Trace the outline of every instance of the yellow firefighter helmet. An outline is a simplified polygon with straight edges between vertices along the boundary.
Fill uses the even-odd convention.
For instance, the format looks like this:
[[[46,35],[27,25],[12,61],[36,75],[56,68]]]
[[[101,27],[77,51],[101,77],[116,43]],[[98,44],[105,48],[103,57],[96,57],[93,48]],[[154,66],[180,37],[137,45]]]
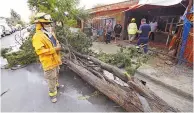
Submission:
[[[133,19],[132,17],[131,22],[135,22],[136,21],[134,17]]]
[[[51,16],[49,14],[43,13],[37,13],[35,17],[35,21],[33,22],[37,23],[39,22],[42,23],[52,23],[53,22]]]

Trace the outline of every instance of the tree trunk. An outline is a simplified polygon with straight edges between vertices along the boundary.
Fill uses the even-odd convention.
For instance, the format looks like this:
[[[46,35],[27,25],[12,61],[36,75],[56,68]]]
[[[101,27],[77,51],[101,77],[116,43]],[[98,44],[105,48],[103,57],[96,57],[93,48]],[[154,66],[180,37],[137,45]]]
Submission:
[[[144,111],[141,103],[138,96],[137,97],[136,91],[135,93],[132,89],[130,92],[127,92],[124,90],[111,84],[104,80],[97,77],[92,73],[86,69],[79,65],[69,60],[66,60],[66,65],[68,65],[70,69],[79,75],[82,79],[86,81],[91,85],[97,89],[108,97],[115,102],[125,109],[126,111],[133,112],[142,112]]]

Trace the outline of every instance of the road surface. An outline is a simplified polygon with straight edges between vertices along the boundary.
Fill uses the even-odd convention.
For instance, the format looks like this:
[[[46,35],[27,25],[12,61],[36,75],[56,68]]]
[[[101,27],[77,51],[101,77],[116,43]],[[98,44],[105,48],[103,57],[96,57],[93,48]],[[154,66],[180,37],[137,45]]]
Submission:
[[[58,102],[54,104],[50,102],[48,94],[48,90],[47,85],[43,77],[43,73],[42,69],[40,65],[35,63],[24,68],[16,70],[1,69],[1,94],[6,91],[8,91],[1,96],[1,111],[4,112],[115,112],[124,111],[123,109],[103,95],[99,94],[93,95],[97,92],[94,88],[89,85],[78,76],[72,72],[61,67],[60,75],[59,82],[65,86],[65,87],[59,90],[58,97]],[[2,38],[1,41],[1,48],[9,47],[10,46],[14,46],[17,44],[14,39],[14,35],[18,33],[13,34]],[[1,66],[6,64],[6,60],[1,57]]]

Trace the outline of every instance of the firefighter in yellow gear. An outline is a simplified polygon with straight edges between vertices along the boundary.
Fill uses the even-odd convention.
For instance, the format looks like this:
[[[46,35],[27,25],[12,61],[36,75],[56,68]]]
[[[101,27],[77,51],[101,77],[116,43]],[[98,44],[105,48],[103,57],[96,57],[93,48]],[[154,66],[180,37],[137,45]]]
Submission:
[[[131,22],[128,26],[128,33],[129,41],[131,42],[135,39],[137,31],[138,31],[137,26],[138,25],[134,22],[136,21],[134,17],[133,19],[132,17]]]
[[[57,103],[57,87],[59,87],[58,78],[59,69],[59,65],[61,65],[62,64],[60,54],[61,47],[55,35],[52,31],[52,27],[51,24],[52,22],[51,17],[49,14],[43,13],[39,13],[35,16],[36,32],[32,39],[32,43],[36,53],[39,57],[39,59],[42,65],[44,72],[44,76],[47,81],[49,89],[49,95],[51,98],[51,102],[55,103],[56,101]]]

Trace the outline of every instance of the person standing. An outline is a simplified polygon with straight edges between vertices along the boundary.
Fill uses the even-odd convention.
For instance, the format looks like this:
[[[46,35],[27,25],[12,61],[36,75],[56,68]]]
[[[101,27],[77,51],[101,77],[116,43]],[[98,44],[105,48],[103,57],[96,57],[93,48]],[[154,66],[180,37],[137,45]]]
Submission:
[[[61,46],[60,46],[59,42],[52,31],[51,23],[52,23],[50,15],[45,13],[37,13],[36,17],[35,15],[36,32],[33,37],[32,40],[32,44],[34,48],[36,53],[39,57],[39,59],[42,65],[44,72],[44,76],[47,81],[49,90],[49,95],[51,99],[51,102],[55,103],[56,101],[57,103],[57,88],[59,88],[58,77],[59,69],[59,65],[61,65],[62,64],[60,55],[59,51],[61,50]]]
[[[98,29],[97,34],[99,43],[100,42],[103,40],[103,27],[101,25]]]
[[[155,33],[157,29],[158,24],[157,23],[154,19],[150,24],[151,30],[149,37],[149,40],[150,38],[153,42],[155,38]]]
[[[129,41],[132,42],[136,36],[137,31],[138,29],[137,28],[137,24],[135,22],[135,18],[133,18],[132,17],[131,22],[128,26],[128,33]]]
[[[117,38],[121,37],[120,36],[121,30],[122,32],[122,27],[119,21],[114,27],[115,38],[115,42],[113,43],[116,43]]]
[[[106,44],[110,43],[111,39],[111,34],[113,30],[112,23],[110,19],[106,26],[106,34],[105,32],[106,36]]]
[[[139,48],[139,45],[143,44],[144,49],[144,53],[147,53],[148,51],[147,47],[148,45],[147,46],[149,39],[149,33],[151,30],[151,29],[150,25],[146,23],[146,19],[145,18],[141,19],[141,24],[138,32],[139,34],[139,38],[137,44]]]

